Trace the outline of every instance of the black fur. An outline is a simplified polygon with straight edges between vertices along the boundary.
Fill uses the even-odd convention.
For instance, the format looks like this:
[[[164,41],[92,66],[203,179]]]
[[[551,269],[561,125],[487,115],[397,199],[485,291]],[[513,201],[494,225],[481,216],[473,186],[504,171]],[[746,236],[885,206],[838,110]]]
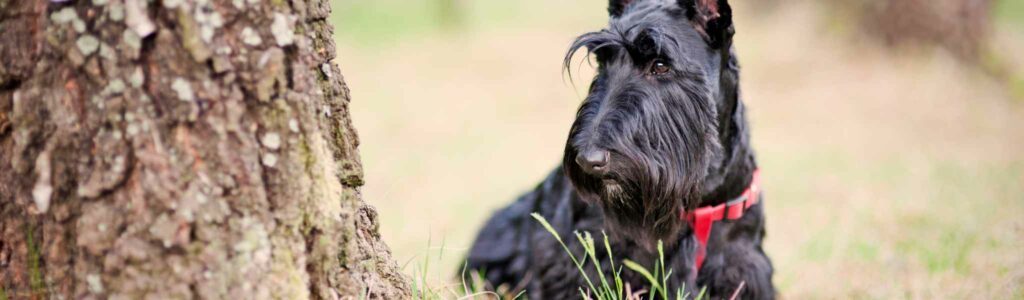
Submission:
[[[478,235],[467,260],[470,273],[481,272],[492,286],[507,285],[515,290],[525,290],[530,299],[574,299],[586,283],[557,241],[529,216],[536,211],[547,219],[579,258],[584,250],[574,237],[573,232],[591,232],[602,246],[602,232],[607,233],[616,263],[628,259],[653,267],[658,240],[665,243],[667,269],[671,269],[670,290],[684,285],[692,293],[706,286],[712,299],[729,298],[743,282],[741,299],[774,299],[771,263],[760,247],[765,234],[763,204],[756,204],[741,220],[717,222],[713,228],[704,265],[697,275],[694,271],[697,242],[688,224],[679,217],[681,210],[717,204],[740,195],[749,184],[756,167],[738,84],[738,66],[731,43],[733,31],[730,8],[726,0],[610,0],[609,8],[611,20],[607,29],[582,35],[572,45],[565,59],[567,69],[572,56],[583,47],[597,58],[598,72],[570,130],[562,164],[543,183],[492,217]],[[605,153],[603,168],[580,167],[581,153]],[[645,279],[626,269],[622,277],[634,290],[649,289]],[[598,250],[599,262],[607,277],[611,275],[607,253]],[[592,260],[585,270],[596,280]]]

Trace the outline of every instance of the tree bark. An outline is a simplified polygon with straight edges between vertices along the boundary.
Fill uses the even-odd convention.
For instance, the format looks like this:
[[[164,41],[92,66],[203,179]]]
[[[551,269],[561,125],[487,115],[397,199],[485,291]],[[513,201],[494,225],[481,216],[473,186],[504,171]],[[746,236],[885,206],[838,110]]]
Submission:
[[[330,63],[335,54],[327,0],[0,0],[0,274],[0,299],[45,298],[150,299],[163,298],[264,299],[302,299],[409,298],[410,289],[378,235],[375,211],[361,201],[362,170],[357,150],[359,141],[348,114],[349,92],[337,67]]]

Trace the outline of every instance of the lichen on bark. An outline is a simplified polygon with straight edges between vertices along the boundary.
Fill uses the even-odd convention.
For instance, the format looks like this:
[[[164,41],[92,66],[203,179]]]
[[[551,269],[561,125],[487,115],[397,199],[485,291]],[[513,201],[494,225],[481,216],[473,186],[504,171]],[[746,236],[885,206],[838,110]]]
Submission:
[[[377,233],[375,211],[361,200],[362,170],[357,148],[359,141],[348,114],[349,94],[340,71],[330,62],[335,56],[328,17],[330,9],[326,0],[259,1],[165,0],[0,1],[0,257],[0,296],[10,299],[56,297],[130,299],[168,298],[389,299],[409,298],[409,288]]]

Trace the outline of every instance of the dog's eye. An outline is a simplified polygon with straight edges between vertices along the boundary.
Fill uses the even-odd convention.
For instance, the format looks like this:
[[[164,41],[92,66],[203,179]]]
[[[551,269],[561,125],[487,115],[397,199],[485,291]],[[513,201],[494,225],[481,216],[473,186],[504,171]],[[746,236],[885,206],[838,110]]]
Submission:
[[[653,61],[649,69],[649,73],[652,75],[663,75],[668,73],[671,71],[671,67],[666,63],[660,60]]]

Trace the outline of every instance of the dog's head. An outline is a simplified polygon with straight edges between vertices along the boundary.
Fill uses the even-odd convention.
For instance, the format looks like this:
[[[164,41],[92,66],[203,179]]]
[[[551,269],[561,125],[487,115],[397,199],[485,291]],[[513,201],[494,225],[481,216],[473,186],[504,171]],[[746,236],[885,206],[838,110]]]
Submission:
[[[564,155],[563,168],[584,200],[602,205],[612,234],[650,248],[660,240],[672,243],[683,225],[678,216],[681,208],[695,208],[706,188],[707,178],[723,157],[719,124],[728,120],[726,115],[735,107],[735,74],[725,74],[723,64],[729,64],[732,33],[732,12],[727,0],[611,0],[609,6],[610,20],[608,28],[580,36],[573,44],[564,62],[567,69],[576,51],[584,48],[596,59],[598,72],[571,128]]]

